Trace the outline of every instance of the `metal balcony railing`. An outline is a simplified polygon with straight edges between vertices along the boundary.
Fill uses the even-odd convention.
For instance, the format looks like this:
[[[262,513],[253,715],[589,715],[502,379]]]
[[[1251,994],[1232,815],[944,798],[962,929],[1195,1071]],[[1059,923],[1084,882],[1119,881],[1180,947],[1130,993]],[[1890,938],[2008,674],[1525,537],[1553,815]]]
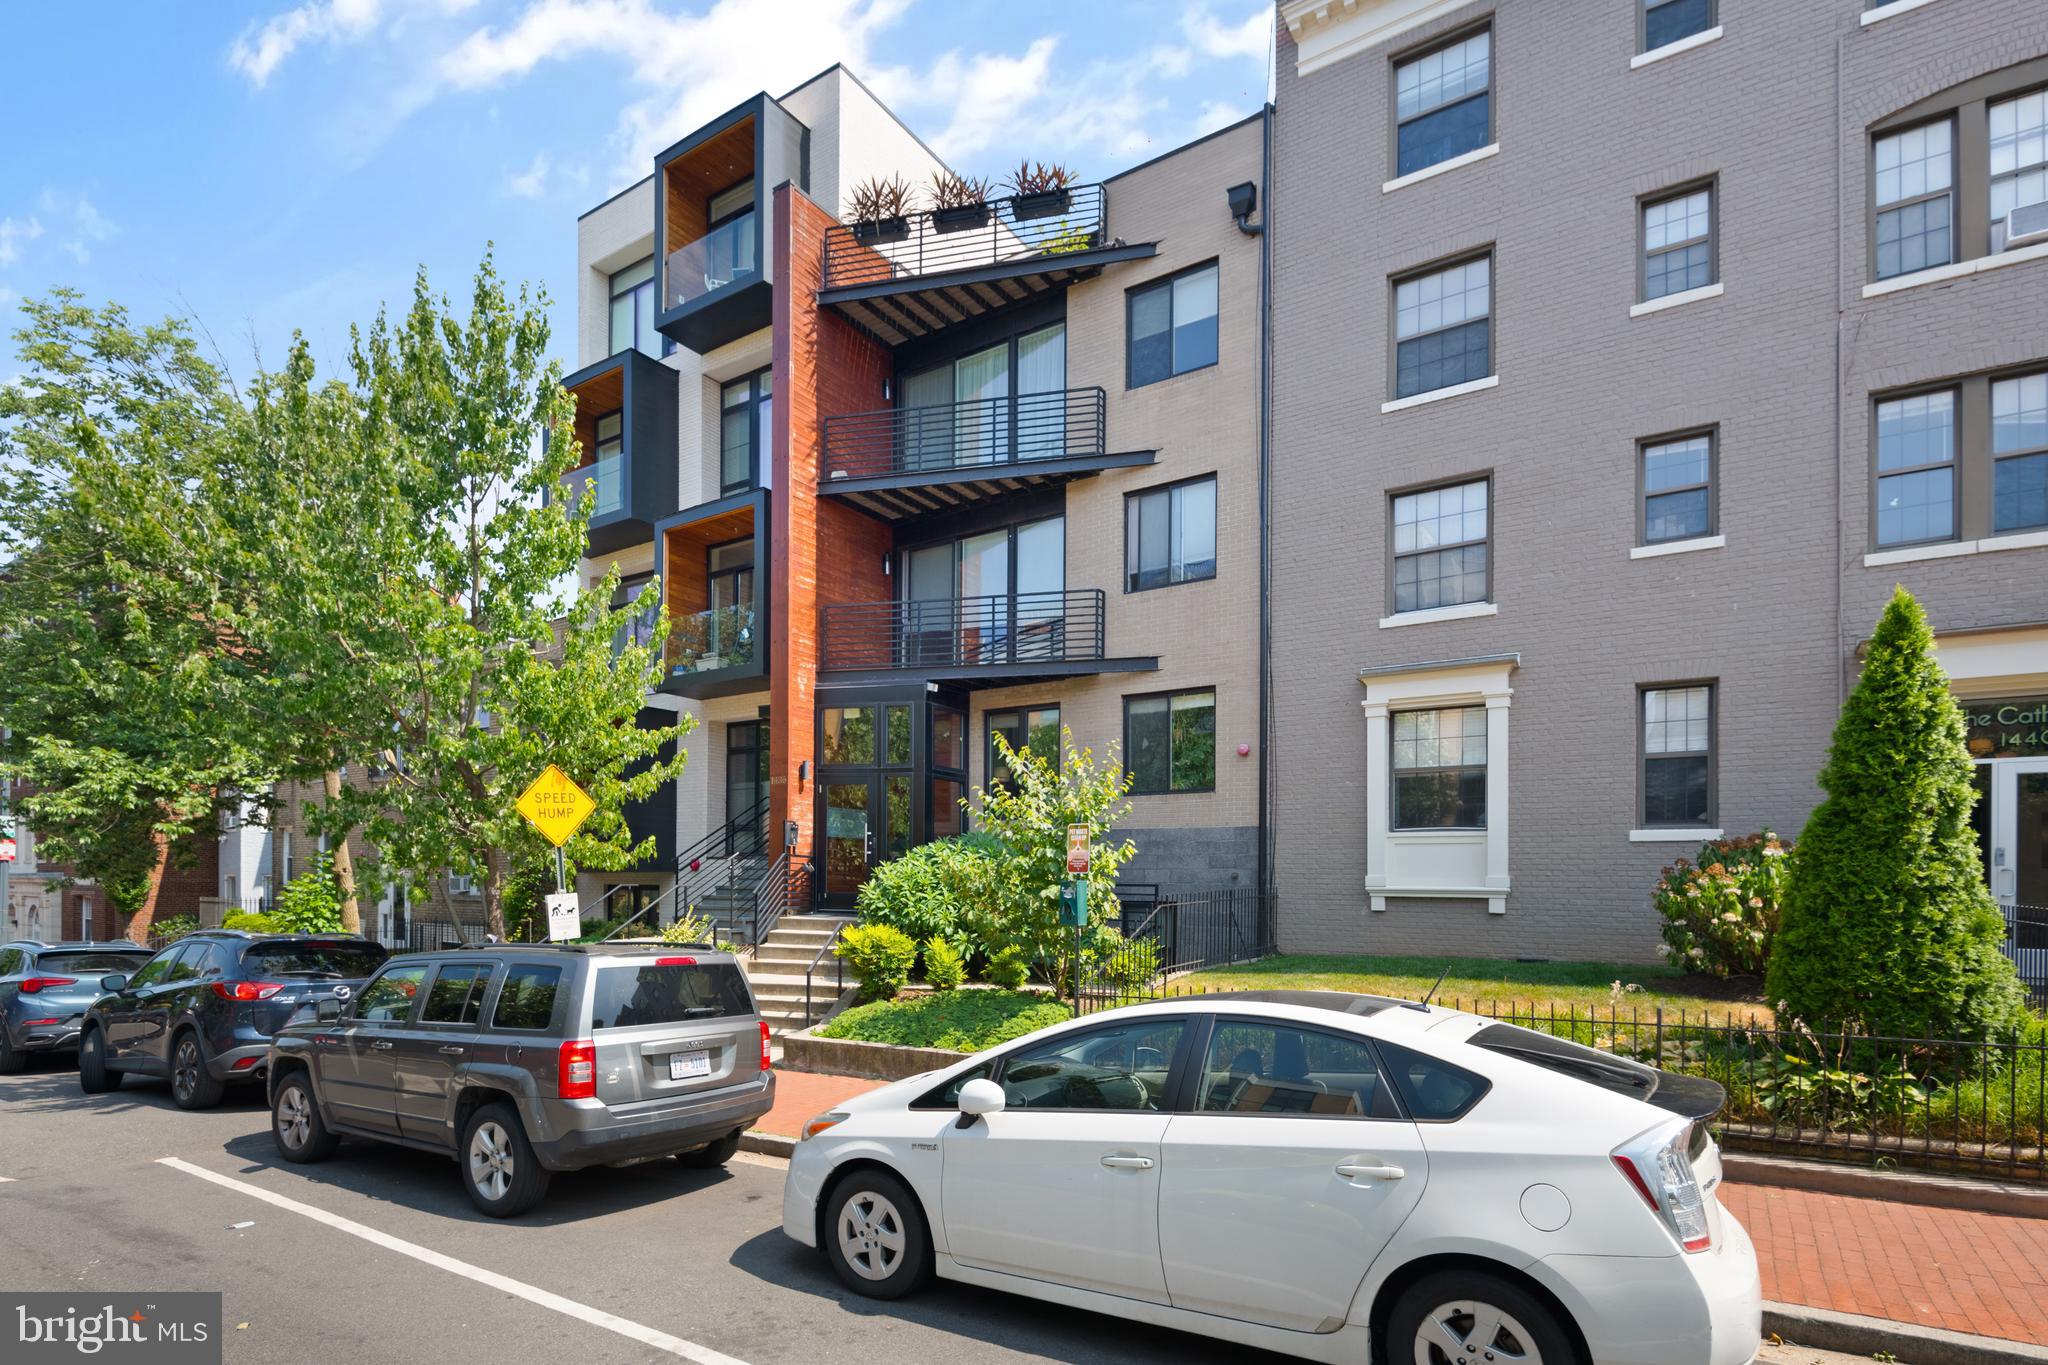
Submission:
[[[971,476],[977,468],[1104,454],[1106,397],[1103,388],[1092,387],[839,415],[826,418],[822,426],[825,480],[916,474],[959,470]]]
[[[623,508],[623,455],[611,455],[571,471],[561,479],[563,501],[572,506],[583,494],[587,483],[595,483],[591,516],[596,517],[618,512]]]
[[[1105,658],[1105,593],[1099,588],[995,596],[827,605],[823,608],[819,667],[829,670],[882,670],[930,667],[1036,665],[1098,660]]]
[[[756,274],[756,214],[751,209],[668,255],[664,265],[663,310],[671,310]]]
[[[1106,225],[1106,186],[1087,183],[1047,195],[991,199],[977,223],[973,210],[930,210],[879,222],[827,227],[821,287],[827,290],[1049,258],[1091,250],[1103,244]]]
[[[667,645],[667,660],[670,677],[745,665],[753,660],[756,637],[755,611],[751,605],[730,605],[672,618]]]

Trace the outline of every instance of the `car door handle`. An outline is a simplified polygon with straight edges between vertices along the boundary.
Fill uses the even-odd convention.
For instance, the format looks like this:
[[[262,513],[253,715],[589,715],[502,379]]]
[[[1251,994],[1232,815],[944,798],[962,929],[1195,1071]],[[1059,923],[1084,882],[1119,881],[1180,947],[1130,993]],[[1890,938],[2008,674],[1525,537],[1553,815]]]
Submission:
[[[1154,1168],[1153,1159],[1142,1156],[1117,1155],[1109,1155],[1101,1158],[1101,1166],[1113,1169],[1133,1169],[1142,1170]]]
[[[394,1044],[389,1041],[378,1040],[370,1042],[370,1048],[378,1050],[387,1050],[392,1048]]]
[[[446,1055],[461,1055],[465,1050],[460,1046],[454,1046],[452,1045],[439,1048],[439,1052]]]
[[[1336,1173],[1346,1178],[1359,1179],[1397,1180],[1404,1177],[1405,1171],[1401,1167],[1389,1165],[1373,1165],[1350,1163],[1342,1163],[1335,1167]]]

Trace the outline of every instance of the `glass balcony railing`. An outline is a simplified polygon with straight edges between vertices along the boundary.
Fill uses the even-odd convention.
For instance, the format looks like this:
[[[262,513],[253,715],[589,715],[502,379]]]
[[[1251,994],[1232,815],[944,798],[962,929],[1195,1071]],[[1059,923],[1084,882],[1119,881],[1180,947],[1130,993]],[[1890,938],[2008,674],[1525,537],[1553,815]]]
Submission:
[[[664,274],[664,310],[675,309],[757,273],[756,246],[757,236],[755,211],[749,210],[667,256]]]
[[[672,618],[667,646],[669,672],[671,677],[741,666],[753,661],[756,641],[755,611],[751,605],[735,604]]]
[[[594,484],[594,502],[591,512],[593,518],[619,512],[623,507],[623,455],[612,455],[573,470],[561,479],[564,503],[572,503],[583,495],[587,485]]]

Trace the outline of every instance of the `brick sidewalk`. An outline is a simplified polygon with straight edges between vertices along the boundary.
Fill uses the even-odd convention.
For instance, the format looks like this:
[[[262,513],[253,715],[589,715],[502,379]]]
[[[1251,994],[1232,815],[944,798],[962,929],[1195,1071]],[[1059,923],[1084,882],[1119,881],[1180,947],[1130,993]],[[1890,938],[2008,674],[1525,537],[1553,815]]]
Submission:
[[[1756,1245],[1766,1299],[2048,1346],[2048,1220],[1890,1203],[1881,1200],[1754,1185],[1723,1184],[1721,1199],[1745,1225]]]
[[[795,1071],[776,1067],[776,1097],[774,1107],[755,1126],[755,1130],[793,1138],[800,1135],[801,1126],[811,1118],[848,1098],[880,1087],[881,1082]]]

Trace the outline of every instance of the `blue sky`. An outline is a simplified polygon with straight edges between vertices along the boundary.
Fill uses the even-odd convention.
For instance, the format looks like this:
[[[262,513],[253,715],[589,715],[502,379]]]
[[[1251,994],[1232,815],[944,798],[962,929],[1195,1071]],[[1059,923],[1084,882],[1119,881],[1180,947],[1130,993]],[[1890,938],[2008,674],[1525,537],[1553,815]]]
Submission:
[[[18,301],[61,285],[126,304],[139,318],[187,314],[203,324],[238,373],[281,359],[294,329],[308,333],[325,368],[340,365],[349,323],[406,300],[417,265],[458,297],[488,240],[505,276],[544,284],[553,298],[557,356],[570,360],[575,216],[651,170],[653,152],[758,89],[779,94],[835,61],[845,61],[957,169],[994,175],[1025,157],[1063,161],[1093,180],[1256,110],[1266,94],[1271,6],[1266,0],[1061,0],[1024,6],[1012,0],[310,0],[298,6],[211,1],[204,5],[0,6],[0,49],[12,55],[0,102],[0,313],[12,333]],[[14,373],[12,339],[0,341],[0,382]]]

